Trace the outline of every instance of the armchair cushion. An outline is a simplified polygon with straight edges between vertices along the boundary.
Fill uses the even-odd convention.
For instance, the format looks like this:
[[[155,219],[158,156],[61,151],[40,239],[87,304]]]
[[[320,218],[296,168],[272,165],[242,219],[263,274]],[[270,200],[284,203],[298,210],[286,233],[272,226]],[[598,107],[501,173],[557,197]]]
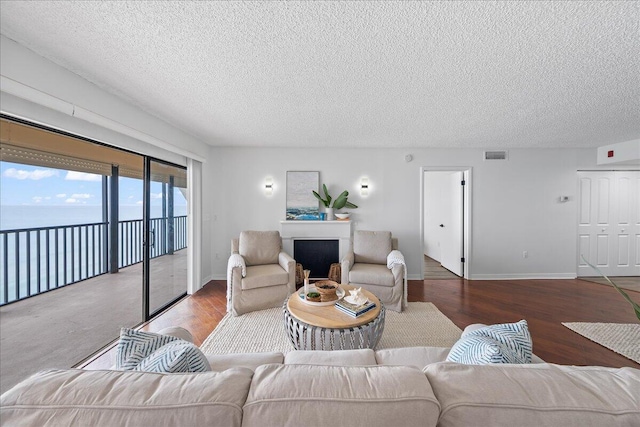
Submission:
[[[245,260],[247,266],[255,265],[278,264],[278,257],[281,250],[282,243],[280,235],[278,231],[241,231],[239,239],[239,253]]]
[[[353,251],[355,256],[355,263],[386,264],[388,256],[392,249],[391,232],[387,231],[371,231],[357,230],[354,235]]]
[[[391,287],[395,286],[395,280],[393,275],[386,265],[376,264],[355,263],[349,273],[349,283],[361,283],[374,285]]]
[[[289,278],[288,272],[281,268],[279,264],[270,264],[268,265],[258,265],[247,267],[247,274],[242,280],[242,289],[246,290],[266,287],[280,285],[287,285]]]

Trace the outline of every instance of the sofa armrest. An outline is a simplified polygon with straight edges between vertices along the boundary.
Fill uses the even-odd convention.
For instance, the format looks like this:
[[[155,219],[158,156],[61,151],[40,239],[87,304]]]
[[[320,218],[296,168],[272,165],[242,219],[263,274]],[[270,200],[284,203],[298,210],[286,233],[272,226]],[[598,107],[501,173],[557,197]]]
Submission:
[[[341,284],[349,284],[349,273],[354,264],[354,251],[349,251],[341,261]]]
[[[177,326],[172,326],[164,328],[157,332],[158,334],[171,336],[193,343],[194,341],[192,334],[187,329]]]
[[[246,263],[244,259],[241,255],[237,254],[232,254],[228,260],[228,275],[232,273],[237,268],[240,272],[242,277],[246,277]]]
[[[279,254],[278,261],[279,265],[288,272],[293,271],[295,274],[295,261],[290,255],[285,252],[280,252]]]
[[[278,262],[281,267],[287,272],[289,277],[288,282],[289,294],[295,292],[295,284],[296,264],[295,260],[291,256],[285,252],[281,251],[278,257]]]
[[[391,271],[394,277],[395,283],[400,283],[404,280],[406,267],[404,256],[399,250],[392,250],[387,257],[387,266]]]

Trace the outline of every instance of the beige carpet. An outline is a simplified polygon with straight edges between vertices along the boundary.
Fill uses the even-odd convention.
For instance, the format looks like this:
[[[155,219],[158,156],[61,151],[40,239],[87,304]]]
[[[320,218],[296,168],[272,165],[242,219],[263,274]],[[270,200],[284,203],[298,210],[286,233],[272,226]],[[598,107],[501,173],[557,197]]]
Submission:
[[[601,345],[640,364],[640,324],[595,323],[578,322],[561,324],[577,333]]]
[[[277,351],[285,353],[294,349],[285,332],[282,308],[273,308],[265,310],[249,313],[235,318],[228,313],[201,346],[202,352],[210,354],[221,354],[247,352]],[[436,308],[432,303],[410,302],[406,310],[401,313],[386,310],[385,328],[377,349],[411,346],[426,346],[451,347],[460,337],[461,331],[456,325]]]

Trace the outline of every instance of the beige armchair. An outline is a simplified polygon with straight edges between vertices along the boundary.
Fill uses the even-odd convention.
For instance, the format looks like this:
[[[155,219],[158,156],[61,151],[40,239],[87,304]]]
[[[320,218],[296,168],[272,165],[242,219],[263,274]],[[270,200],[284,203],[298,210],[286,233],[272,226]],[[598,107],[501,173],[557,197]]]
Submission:
[[[397,239],[391,237],[391,232],[385,231],[367,231],[359,230],[354,232],[352,248],[341,261],[341,279],[342,283],[364,288],[375,294],[385,306],[388,309],[400,312],[406,307],[406,267],[403,255],[397,250],[398,244]]]
[[[232,239],[232,253],[228,261],[227,280],[227,312],[231,312],[235,317],[248,312],[281,306],[286,297],[295,291],[295,270],[296,264],[293,258],[282,250],[282,241],[278,231],[243,231],[238,238]]]

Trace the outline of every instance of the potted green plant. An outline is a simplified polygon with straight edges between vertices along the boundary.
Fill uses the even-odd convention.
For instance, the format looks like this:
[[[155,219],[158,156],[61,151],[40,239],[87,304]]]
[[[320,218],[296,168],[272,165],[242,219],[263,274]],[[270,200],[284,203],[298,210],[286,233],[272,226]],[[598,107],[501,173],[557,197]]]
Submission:
[[[324,205],[327,216],[327,220],[331,220],[335,219],[333,212],[337,210],[341,209],[345,207],[354,209],[358,207],[358,206],[348,201],[348,197],[349,193],[345,189],[339,196],[334,199],[330,195],[326,186],[326,184],[323,184],[324,199],[317,191],[312,191],[315,197]]]

